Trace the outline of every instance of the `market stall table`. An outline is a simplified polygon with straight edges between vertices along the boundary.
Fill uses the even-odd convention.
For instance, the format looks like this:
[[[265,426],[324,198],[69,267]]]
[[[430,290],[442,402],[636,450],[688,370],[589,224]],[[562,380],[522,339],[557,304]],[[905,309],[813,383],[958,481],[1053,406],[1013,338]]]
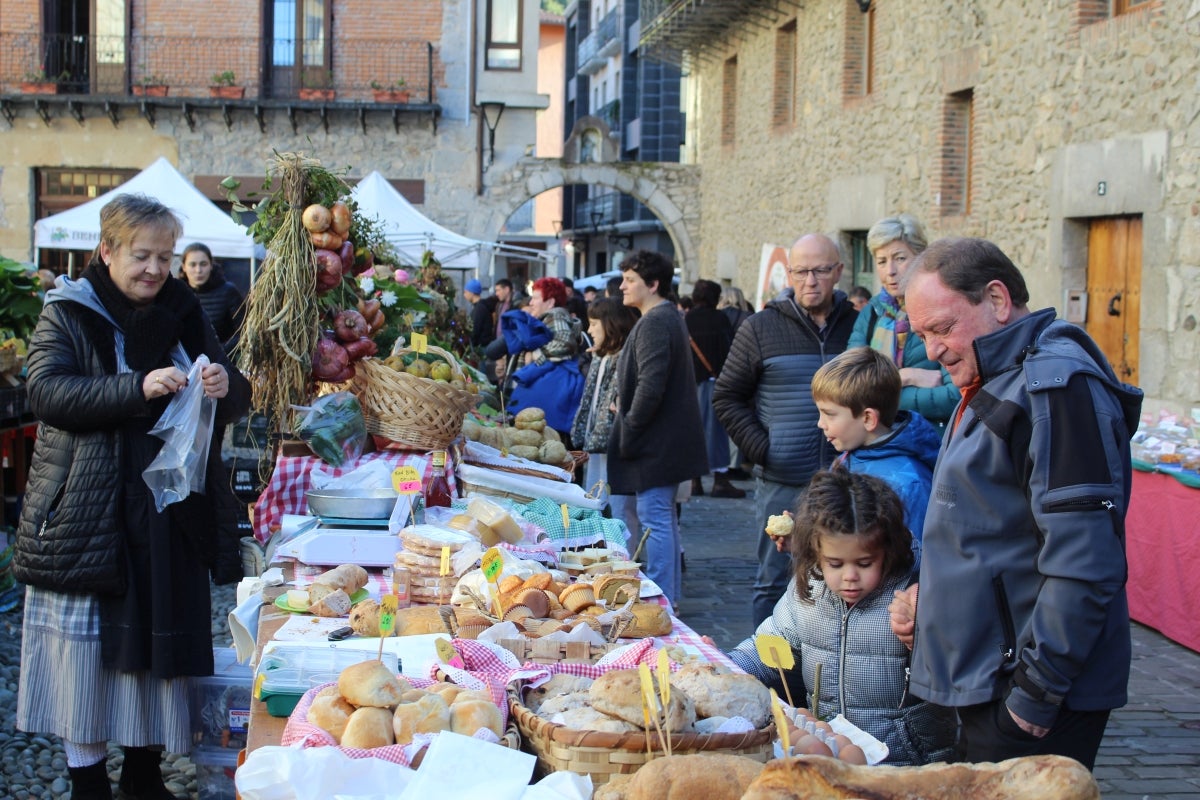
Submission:
[[[313,456],[279,456],[268,484],[255,502],[253,529],[255,539],[265,545],[279,526],[285,514],[307,514],[306,492],[312,487],[311,472],[318,467],[333,477],[338,477],[377,461],[387,464],[390,471],[400,466],[413,466],[421,474],[423,483],[430,480],[433,473],[432,460],[428,454],[408,451],[386,450],[364,455],[339,467],[334,467]],[[452,453],[447,453],[446,476],[453,492],[456,486]]]
[[[1200,652],[1200,582],[1200,491],[1183,485],[1170,475],[1135,471],[1129,510],[1126,519],[1126,546],[1128,565],[1127,593],[1131,618],[1159,631],[1169,638],[1194,650]]]

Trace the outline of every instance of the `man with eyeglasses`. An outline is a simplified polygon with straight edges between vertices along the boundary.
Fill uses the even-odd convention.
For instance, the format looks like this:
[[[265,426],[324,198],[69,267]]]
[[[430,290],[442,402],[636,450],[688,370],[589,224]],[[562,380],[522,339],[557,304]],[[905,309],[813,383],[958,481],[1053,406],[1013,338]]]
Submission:
[[[828,466],[835,453],[817,426],[818,412],[810,394],[811,379],[820,366],[844,350],[858,314],[843,292],[836,288],[843,269],[838,246],[827,236],[811,234],[800,237],[789,250],[788,289],[740,325],[714,390],[713,403],[716,414],[745,459],[755,465],[756,486],[755,501],[757,530],[764,532],[768,516],[794,508],[800,490],[817,470]],[[753,610],[755,625],[767,618],[788,585],[792,569],[788,555],[778,552],[771,538],[763,534],[758,541],[759,566],[754,587]]]

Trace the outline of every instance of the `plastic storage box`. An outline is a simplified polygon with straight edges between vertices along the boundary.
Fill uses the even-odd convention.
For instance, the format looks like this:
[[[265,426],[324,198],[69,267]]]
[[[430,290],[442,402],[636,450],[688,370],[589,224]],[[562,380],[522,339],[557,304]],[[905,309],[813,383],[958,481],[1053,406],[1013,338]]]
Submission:
[[[336,681],[341,671],[354,664],[376,658],[376,651],[359,649],[319,647],[281,643],[262,656],[257,669],[256,681],[258,698],[263,701],[270,715],[278,717],[289,716],[305,692],[317,685]],[[395,654],[384,652],[383,663],[394,673],[398,673],[398,661]]]
[[[199,747],[192,750],[191,758],[196,770],[197,794],[198,800],[236,800],[235,774],[237,769],[238,751],[218,748],[209,748]]]
[[[236,651],[232,648],[214,648],[214,676],[192,679],[189,695],[189,705],[194,746],[224,750],[234,755],[245,746],[249,718],[253,675],[249,666],[236,663]]]

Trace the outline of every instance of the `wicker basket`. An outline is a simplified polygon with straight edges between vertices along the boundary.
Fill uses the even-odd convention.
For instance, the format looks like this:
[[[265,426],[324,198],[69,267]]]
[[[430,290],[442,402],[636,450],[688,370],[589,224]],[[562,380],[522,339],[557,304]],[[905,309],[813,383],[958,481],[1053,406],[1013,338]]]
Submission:
[[[366,428],[369,433],[381,435],[402,445],[416,449],[444,449],[460,434],[466,412],[476,405],[480,397],[447,384],[397,371],[374,358],[366,358],[356,363],[356,374],[353,384],[354,390],[363,408]],[[463,379],[462,370],[453,356],[440,348],[429,346],[428,350],[449,363],[456,378]],[[403,355],[412,351],[398,348],[396,355]]]
[[[605,784],[613,775],[631,773],[663,753],[656,733],[649,734],[650,752],[647,752],[647,736],[642,732],[621,734],[591,731],[573,730],[538,717],[521,703],[517,688],[509,687],[510,712],[527,747],[537,758],[538,771],[542,774],[564,770],[590,775],[595,785]],[[773,755],[774,723],[764,728],[747,734],[716,734],[676,733],[671,736],[672,752],[679,755],[706,752],[720,752],[744,756],[766,763]]]

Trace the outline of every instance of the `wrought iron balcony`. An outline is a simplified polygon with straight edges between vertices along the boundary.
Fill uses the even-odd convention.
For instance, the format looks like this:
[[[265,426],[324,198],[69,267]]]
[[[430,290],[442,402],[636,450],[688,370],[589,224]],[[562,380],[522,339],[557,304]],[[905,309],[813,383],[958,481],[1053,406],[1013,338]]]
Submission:
[[[616,99],[602,106],[594,112],[595,116],[601,119],[608,125],[611,132],[619,138],[621,134],[620,99]]]
[[[772,30],[790,9],[804,8],[802,0],[639,0],[640,35],[639,47],[659,59],[679,63],[687,59],[703,59],[715,48],[722,48],[729,37],[745,26],[766,30]]]
[[[577,60],[579,73],[591,75],[603,68],[608,58],[615,56],[620,51],[621,41],[621,14],[619,6],[602,18],[598,26],[586,36],[577,48]]]
[[[429,42],[391,39],[347,39],[339,37],[301,41],[280,39],[212,37],[112,36],[32,35],[0,32],[0,94],[12,95],[21,92],[76,95],[141,96],[150,92],[149,86],[164,86],[169,98],[207,98],[218,74],[232,73],[231,83],[243,89],[245,100],[309,100],[431,105],[435,102],[433,48]],[[404,79],[407,100],[398,95],[376,98],[373,82],[385,88]]]

